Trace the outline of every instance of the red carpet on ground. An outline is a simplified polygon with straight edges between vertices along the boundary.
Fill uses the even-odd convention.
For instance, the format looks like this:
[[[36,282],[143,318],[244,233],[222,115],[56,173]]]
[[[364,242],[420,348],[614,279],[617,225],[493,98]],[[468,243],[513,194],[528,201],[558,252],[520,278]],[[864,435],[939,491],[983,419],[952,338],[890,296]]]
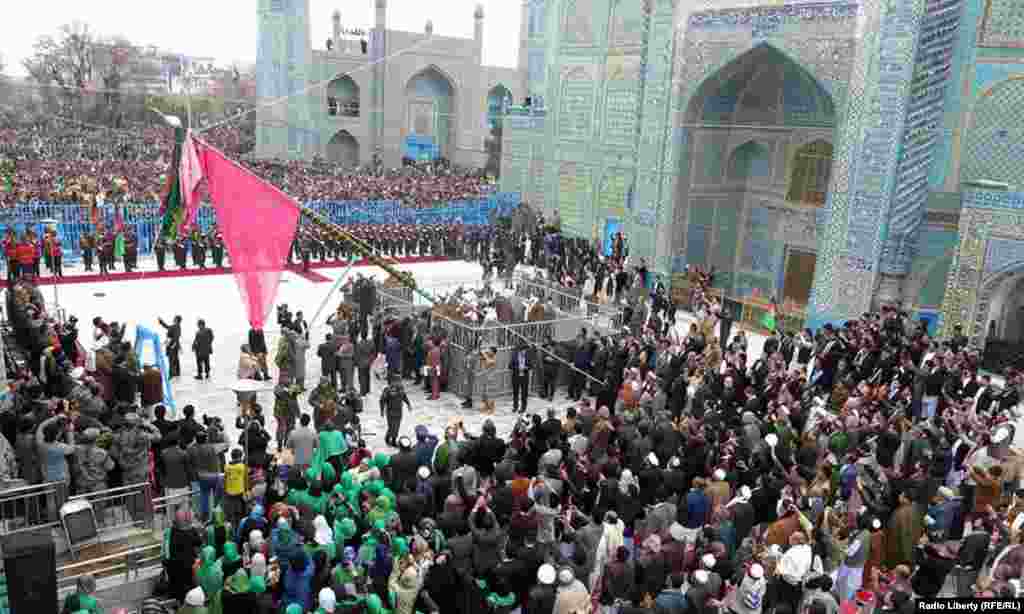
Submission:
[[[232,274],[231,268],[210,268],[203,269],[193,268],[180,270],[148,271],[135,271],[127,273],[122,270],[115,271],[106,275],[92,274],[68,274],[64,277],[56,278],[49,274],[45,274],[37,279],[37,285],[60,285],[138,280],[221,275]],[[313,271],[322,268],[345,268],[345,261],[310,262],[310,271],[304,273],[299,265],[291,265],[284,268],[288,271],[294,273],[314,283],[326,283],[334,280]],[[391,263],[410,264],[449,261],[449,257],[427,256],[387,258]],[[374,266],[367,259],[355,262],[355,267]],[[0,282],[0,287],[8,287],[8,282],[4,280]]]

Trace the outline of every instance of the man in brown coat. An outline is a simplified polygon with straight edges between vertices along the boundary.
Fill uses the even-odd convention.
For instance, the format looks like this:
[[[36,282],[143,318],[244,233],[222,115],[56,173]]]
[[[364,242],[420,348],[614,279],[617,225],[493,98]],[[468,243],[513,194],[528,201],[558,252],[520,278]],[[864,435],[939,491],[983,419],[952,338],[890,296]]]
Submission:
[[[163,381],[161,372],[152,365],[145,365],[142,375],[142,403],[143,407],[149,407],[163,402]]]

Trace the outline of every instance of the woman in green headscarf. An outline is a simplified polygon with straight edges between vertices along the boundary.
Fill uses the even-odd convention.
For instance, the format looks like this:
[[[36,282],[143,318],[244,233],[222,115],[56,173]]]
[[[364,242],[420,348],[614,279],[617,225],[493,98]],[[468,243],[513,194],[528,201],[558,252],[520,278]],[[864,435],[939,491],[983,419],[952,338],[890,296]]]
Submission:
[[[224,545],[228,542],[233,530],[231,523],[225,521],[225,515],[223,510],[219,505],[211,511],[211,520],[207,528],[206,538],[207,542],[206,545],[214,547],[217,556],[223,555],[223,551]]]
[[[288,605],[286,609],[285,614],[303,614],[303,609],[301,605],[293,603],[293,604]]]
[[[223,552],[223,556],[220,560],[223,574],[229,578],[233,576],[235,572],[242,568],[243,562],[237,546],[234,542],[229,542],[224,545]]]
[[[375,498],[373,506],[367,514],[367,518],[370,523],[375,525],[381,520],[384,524],[385,528],[389,528],[393,526],[396,515],[392,508],[392,503],[391,499],[382,495]]]
[[[343,552],[349,541],[356,535],[357,531],[356,525],[352,518],[343,517],[335,520],[334,525],[334,536],[336,552]]]
[[[220,562],[217,558],[215,547],[207,546],[200,551],[200,566],[195,578],[206,596],[206,606],[209,614],[222,614],[222,593],[225,579]]]

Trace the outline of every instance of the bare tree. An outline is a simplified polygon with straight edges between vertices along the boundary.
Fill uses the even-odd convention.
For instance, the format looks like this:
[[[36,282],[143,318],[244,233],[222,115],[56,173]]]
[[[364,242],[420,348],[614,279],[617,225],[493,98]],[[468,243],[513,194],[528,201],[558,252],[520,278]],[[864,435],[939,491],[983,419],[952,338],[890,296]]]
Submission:
[[[95,50],[95,36],[87,24],[78,21],[60,27],[57,36],[45,35],[39,37],[35,42],[33,55],[22,62],[30,78],[46,89],[51,86],[56,88],[69,112],[76,116],[80,116],[84,109],[83,99],[89,87],[93,85]]]

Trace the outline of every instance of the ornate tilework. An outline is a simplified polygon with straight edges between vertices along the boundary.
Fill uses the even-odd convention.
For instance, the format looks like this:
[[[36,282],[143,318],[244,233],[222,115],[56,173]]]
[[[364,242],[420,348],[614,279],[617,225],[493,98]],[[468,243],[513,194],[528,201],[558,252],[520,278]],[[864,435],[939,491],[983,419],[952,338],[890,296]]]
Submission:
[[[966,181],[977,180],[1003,181],[1013,184],[1019,182],[1024,175],[1024,124],[1020,120],[1020,112],[1024,107],[1024,80],[1010,80],[994,87],[975,105],[973,121],[967,134],[966,145],[963,154],[962,179]]]
[[[984,46],[1007,47],[1024,47],[1024,4],[1018,0],[987,0],[984,23],[980,35],[980,43]]]
[[[986,274],[1000,272],[1024,261],[1024,241],[1016,239],[992,238],[987,242],[984,264],[984,270]]]
[[[836,20],[856,18],[858,5],[854,3],[845,4],[821,3],[798,6],[791,5],[760,7],[753,7],[694,13],[690,15],[688,25],[691,30],[726,30],[749,29],[764,35],[770,34],[776,31],[784,24],[799,24],[806,21],[817,21],[829,19]]]
[[[959,243],[947,280],[941,315],[941,334],[948,334],[954,325],[960,324],[975,343],[980,343],[984,333],[990,304],[993,296],[1007,276],[1021,272],[1016,263],[1024,263],[1024,205],[1024,193],[1003,192],[979,190],[969,190],[964,193],[959,228]]]

